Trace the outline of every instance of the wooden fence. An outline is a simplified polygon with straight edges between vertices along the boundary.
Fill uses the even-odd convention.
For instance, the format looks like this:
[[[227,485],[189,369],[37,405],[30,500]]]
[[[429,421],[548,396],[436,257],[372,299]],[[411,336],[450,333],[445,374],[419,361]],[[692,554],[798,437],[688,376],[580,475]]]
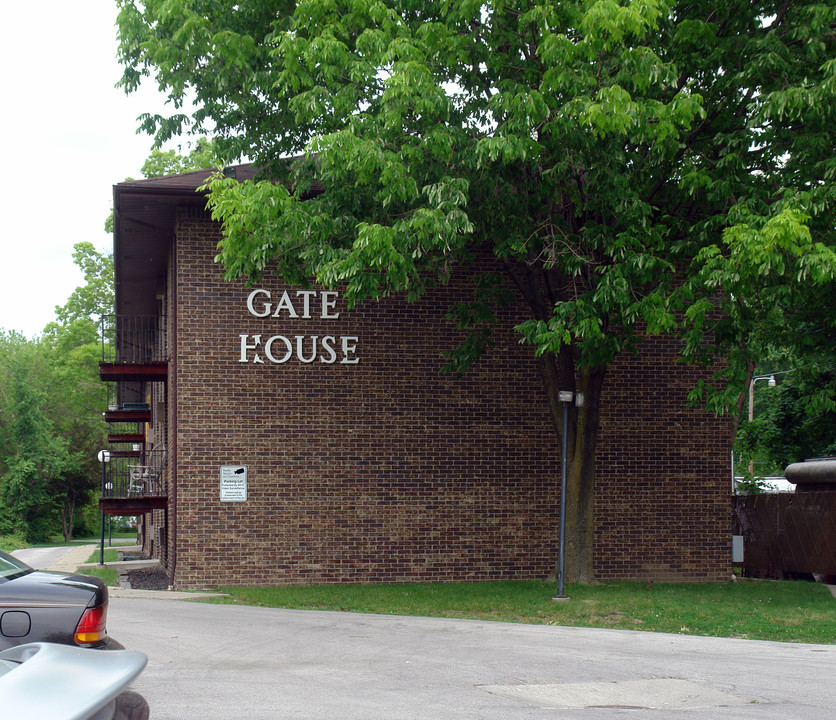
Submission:
[[[733,535],[743,535],[744,556],[742,565],[744,574],[751,577],[787,578],[819,575],[831,582],[836,576],[836,491],[820,492],[785,493],[735,496],[733,507]]]

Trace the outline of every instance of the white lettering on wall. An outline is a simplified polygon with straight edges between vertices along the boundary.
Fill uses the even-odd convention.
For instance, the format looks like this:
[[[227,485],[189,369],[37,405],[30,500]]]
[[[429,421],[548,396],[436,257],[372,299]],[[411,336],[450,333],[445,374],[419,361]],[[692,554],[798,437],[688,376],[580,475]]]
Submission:
[[[324,319],[335,319],[339,318],[339,312],[334,312],[338,295],[337,291],[322,291],[322,308],[321,317]]]
[[[325,336],[322,340],[321,346],[322,354],[320,356],[320,362],[329,364],[333,364],[337,360],[337,355],[333,345],[336,339],[332,336]]]
[[[306,364],[317,362],[328,364],[357,364],[360,360],[357,354],[359,336],[309,335],[273,335],[262,342],[263,333],[250,335],[240,334],[239,363],[265,364],[265,360],[272,364],[281,365],[293,360]],[[325,320],[339,320],[340,314],[336,308],[339,295],[337,291],[313,290],[283,291],[278,298],[274,298],[270,290],[258,288],[251,291],[246,300],[246,306],[249,313],[258,318],[274,318],[282,320],[310,319],[314,317]]]
[[[254,304],[257,296],[264,295],[269,299],[270,295],[269,291],[260,289],[257,289],[250,293],[247,299],[247,307],[249,312],[256,317],[267,317],[270,313],[270,304],[264,303],[259,311],[255,309]]]
[[[354,364],[359,363],[359,358],[355,357],[357,343],[359,339],[357,336],[343,336],[341,340],[343,357],[340,363],[347,364]]]
[[[265,289],[254,289],[247,298],[247,309],[253,316],[262,318],[270,316],[277,318],[281,318],[284,312],[288,318],[311,318],[314,306],[318,305],[320,319],[339,319],[339,312],[335,310],[339,292],[333,291],[300,290],[295,293],[296,298],[295,303],[288,291],[284,291],[278,301],[274,305],[271,292]],[[315,302],[319,295],[319,303]]]
[[[248,362],[247,357],[247,351],[256,349],[261,341],[261,335],[259,334],[253,335],[253,344],[248,344],[247,340],[249,336],[244,334],[240,335],[241,342],[240,347],[240,355],[239,362]]]
[[[296,336],[296,346],[297,350],[296,355],[299,360],[304,363],[311,363],[317,358],[317,336],[312,336],[310,337],[312,349],[312,353],[306,358],[303,352],[303,341],[305,340],[304,336]]]
[[[277,335],[269,338],[266,343],[264,349],[266,357],[273,363],[278,364],[282,364],[288,361],[292,355],[292,347],[289,340],[283,336]],[[272,347],[275,341],[281,341],[284,345],[285,355],[277,360],[272,351]]]
[[[261,334],[252,335],[242,334],[239,339],[241,352],[239,362],[244,363],[264,364],[258,351],[262,352],[269,362],[276,364],[284,364],[293,358],[307,365],[316,361],[327,364],[333,364],[339,359],[340,364],[356,364],[360,361],[356,354],[359,337],[355,336],[343,336],[339,338],[340,353],[335,349],[338,339],[334,336],[310,336],[296,335],[291,338],[281,335],[270,336],[262,345]]]
[[[298,314],[293,306],[287,291],[284,291],[278,303],[277,303],[275,311],[271,317],[278,318],[283,310],[287,312],[289,317],[297,318]]]

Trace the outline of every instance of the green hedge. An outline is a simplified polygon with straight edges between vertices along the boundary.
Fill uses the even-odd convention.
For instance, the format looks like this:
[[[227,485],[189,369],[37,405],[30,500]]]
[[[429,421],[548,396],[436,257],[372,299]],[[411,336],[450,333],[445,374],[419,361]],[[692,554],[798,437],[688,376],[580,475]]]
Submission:
[[[7,552],[11,552],[15,550],[28,547],[29,546],[22,534],[5,534],[0,536],[0,550]]]

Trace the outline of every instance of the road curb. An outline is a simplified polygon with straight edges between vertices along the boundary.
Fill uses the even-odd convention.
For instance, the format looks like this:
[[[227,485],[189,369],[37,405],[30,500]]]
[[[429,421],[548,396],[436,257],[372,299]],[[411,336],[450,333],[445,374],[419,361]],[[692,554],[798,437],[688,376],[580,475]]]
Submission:
[[[158,590],[147,590],[118,587],[109,587],[108,589],[110,598],[130,599],[157,599],[180,600],[203,600],[213,598],[219,598],[228,597],[228,594],[194,591]]]

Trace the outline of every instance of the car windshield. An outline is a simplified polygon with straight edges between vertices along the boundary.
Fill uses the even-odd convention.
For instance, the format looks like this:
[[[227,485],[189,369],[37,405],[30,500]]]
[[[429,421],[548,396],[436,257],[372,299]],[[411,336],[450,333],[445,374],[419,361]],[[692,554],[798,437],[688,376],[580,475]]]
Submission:
[[[23,571],[32,570],[29,566],[12,556],[4,552],[0,551],[0,578],[5,578],[14,575],[19,574]]]

